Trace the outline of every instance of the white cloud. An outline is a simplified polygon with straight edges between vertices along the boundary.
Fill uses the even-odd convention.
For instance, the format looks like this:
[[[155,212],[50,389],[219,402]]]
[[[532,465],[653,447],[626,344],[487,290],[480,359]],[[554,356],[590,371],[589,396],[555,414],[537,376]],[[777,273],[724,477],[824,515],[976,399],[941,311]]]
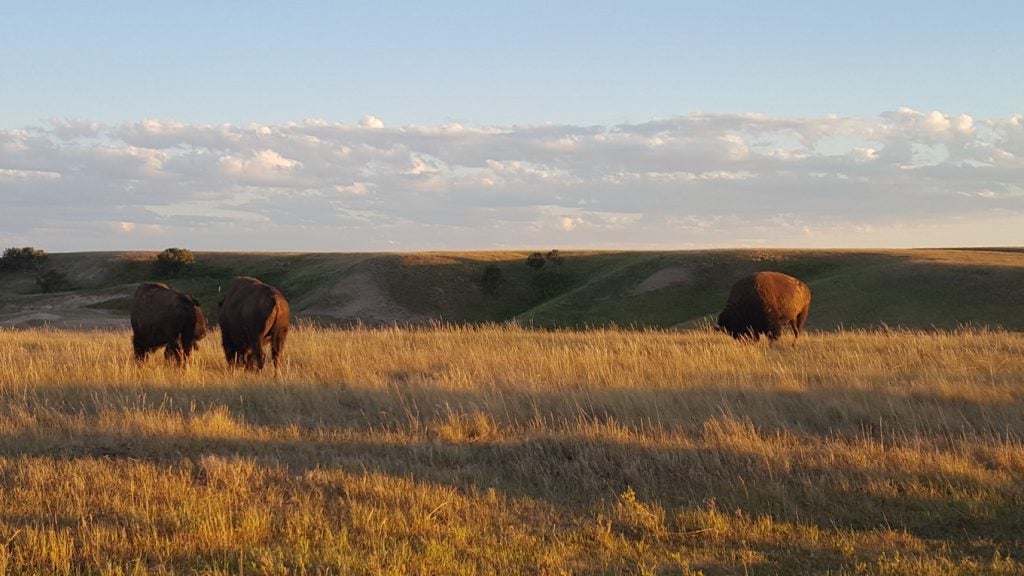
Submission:
[[[419,156],[413,156],[411,159],[411,167],[406,172],[406,174],[414,175],[433,174],[438,173],[439,169],[436,164],[436,161]]]
[[[868,147],[857,147],[852,150],[850,154],[853,159],[858,162],[867,162],[875,160],[879,158],[878,152],[876,149]]]
[[[49,171],[33,170],[5,169],[0,169],[0,178],[4,178],[14,180],[56,180],[61,178],[61,174],[56,172]]]
[[[254,185],[280,185],[287,184],[292,181],[290,177],[294,171],[302,167],[302,163],[296,160],[286,158],[276,151],[269,149],[248,152],[243,155],[225,155],[216,160],[222,174],[236,181]]]
[[[244,158],[229,156],[224,156],[219,159],[219,163],[228,174],[235,175],[251,171],[261,172],[288,171],[301,166],[300,162],[282,157],[277,151],[265,149],[250,154]]]
[[[5,201],[0,226],[10,236],[51,249],[125,248],[125,231],[133,238],[183,238],[194,248],[388,249],[392,241],[405,248],[510,247],[558,242],[568,231],[580,247],[723,246],[744,242],[838,245],[865,242],[871,230],[886,230],[889,241],[915,245],[927,222],[958,218],[948,229],[965,233],[941,243],[974,243],[970,222],[1019,222],[1024,210],[1024,118],[977,119],[970,116],[903,108],[874,117],[777,118],[750,114],[697,114],[608,127],[559,125],[473,126],[462,124],[390,127],[371,115],[354,125],[318,119],[275,125],[191,125],[164,119],[116,125],[76,120],[0,132],[0,196]],[[73,235],[54,230],[80,231],[82,242],[53,245]],[[1006,225],[975,231],[992,243],[994,230],[1010,230]],[[1007,234],[1001,244],[1019,243],[1019,235]]]
[[[360,121],[358,125],[364,128],[376,129],[380,129],[384,128],[384,122],[380,119],[374,116],[370,115],[365,115]]]

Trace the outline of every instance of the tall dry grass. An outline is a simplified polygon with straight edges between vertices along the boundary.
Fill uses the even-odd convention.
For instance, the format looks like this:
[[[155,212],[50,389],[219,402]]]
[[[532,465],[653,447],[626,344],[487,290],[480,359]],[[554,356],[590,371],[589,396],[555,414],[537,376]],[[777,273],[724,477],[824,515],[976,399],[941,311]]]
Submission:
[[[325,330],[304,326],[290,336],[285,367],[256,374],[227,369],[213,333],[183,370],[154,355],[143,366],[132,362],[128,332],[0,331],[0,568],[10,573],[354,573],[358,574],[605,573],[1020,574],[1024,566],[1024,334],[982,330],[811,334],[794,345],[740,344],[712,332],[619,331],[543,332],[495,326],[471,328]]]

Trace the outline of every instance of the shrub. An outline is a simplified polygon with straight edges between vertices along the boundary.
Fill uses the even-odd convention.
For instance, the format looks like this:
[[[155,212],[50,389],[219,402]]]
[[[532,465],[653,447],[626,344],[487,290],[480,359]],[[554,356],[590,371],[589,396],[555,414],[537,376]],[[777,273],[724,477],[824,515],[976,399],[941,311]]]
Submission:
[[[36,277],[36,283],[40,290],[45,293],[59,292],[69,290],[73,287],[65,274],[55,269],[50,269]]]
[[[538,269],[542,268],[546,264],[546,260],[544,256],[541,252],[534,252],[528,256],[526,263],[529,266],[533,268]]]
[[[491,264],[484,268],[482,276],[480,280],[482,289],[485,294],[493,294],[497,293],[500,287],[504,282],[504,277],[502,271],[497,265]]]
[[[564,262],[564,258],[557,249],[553,249],[547,253],[545,257],[547,261],[553,263],[551,264],[560,265]]]
[[[181,275],[195,264],[195,258],[193,254],[190,250],[181,248],[167,248],[157,256],[157,272],[161,275],[171,277],[177,277]]]

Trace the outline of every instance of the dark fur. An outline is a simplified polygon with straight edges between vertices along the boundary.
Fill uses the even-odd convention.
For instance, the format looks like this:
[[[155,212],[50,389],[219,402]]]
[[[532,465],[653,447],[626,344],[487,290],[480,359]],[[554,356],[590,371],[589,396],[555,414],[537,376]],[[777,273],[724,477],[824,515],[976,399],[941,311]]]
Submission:
[[[147,354],[161,347],[165,347],[165,358],[173,359],[182,365],[188,359],[192,351],[198,347],[197,342],[206,336],[207,324],[199,303],[191,296],[176,291],[163,284],[153,283],[143,283],[135,291],[131,307],[131,323],[133,334],[132,340],[135,359],[144,361]]]
[[[222,343],[227,361],[230,366],[244,365],[248,369],[262,369],[265,362],[264,345],[270,342],[273,365],[277,368],[280,364],[289,327],[289,304],[278,289],[251,277],[236,277],[233,281],[221,303],[218,319],[221,331]]]
[[[765,335],[772,341],[779,339],[786,324],[792,327],[795,342],[806,322],[811,302],[811,291],[805,283],[791,276],[777,272],[764,271],[739,280],[732,287],[728,301],[717,322],[719,329],[727,332],[735,338],[752,338],[756,340]]]

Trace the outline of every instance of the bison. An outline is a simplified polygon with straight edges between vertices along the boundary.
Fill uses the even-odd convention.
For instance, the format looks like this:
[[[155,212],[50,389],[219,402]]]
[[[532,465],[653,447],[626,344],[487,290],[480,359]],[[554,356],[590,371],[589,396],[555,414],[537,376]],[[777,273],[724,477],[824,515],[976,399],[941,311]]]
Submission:
[[[165,358],[176,360],[180,365],[187,360],[192,350],[198,348],[197,342],[205,337],[207,330],[207,323],[197,300],[190,295],[183,294],[159,283],[143,283],[135,291],[130,311],[133,336],[132,340],[135,358],[139,361],[143,361],[147,354],[162,346],[165,346]]]
[[[805,283],[794,277],[779,272],[763,271],[737,281],[732,287],[726,306],[717,319],[718,329],[727,332],[737,339],[749,337],[758,340],[763,333],[772,341],[779,339],[786,324],[791,326],[796,341],[807,319],[811,300],[811,291]]]
[[[234,279],[220,305],[218,320],[220,326],[223,348],[229,366],[244,366],[248,369],[262,369],[265,363],[264,344],[270,342],[273,365],[279,367],[289,326],[289,304],[279,290],[255,278],[242,276]]]

